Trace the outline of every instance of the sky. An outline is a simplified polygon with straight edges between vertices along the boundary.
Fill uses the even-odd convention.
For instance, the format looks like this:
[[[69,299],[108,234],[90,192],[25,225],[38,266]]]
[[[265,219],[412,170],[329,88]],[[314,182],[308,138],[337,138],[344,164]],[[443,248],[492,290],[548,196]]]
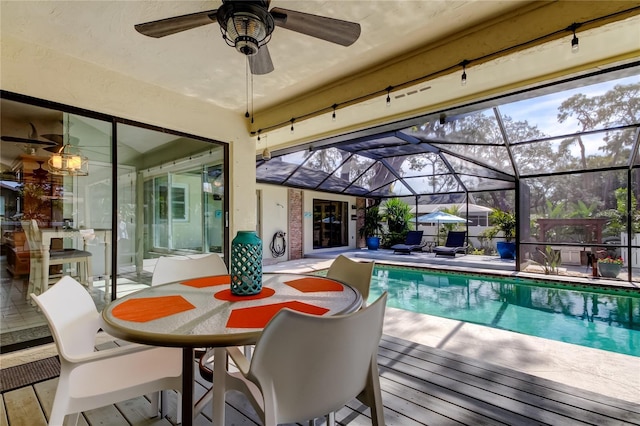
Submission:
[[[572,133],[576,132],[580,130],[574,117],[570,117],[563,123],[558,123],[557,116],[558,108],[563,101],[576,94],[582,93],[589,98],[603,94],[618,84],[624,85],[640,82],[640,76],[637,75],[596,84],[589,86],[581,87],[534,98],[507,104],[500,106],[500,110],[502,114],[512,117],[515,121],[521,121],[528,120],[529,124],[537,125],[538,129],[550,136]]]

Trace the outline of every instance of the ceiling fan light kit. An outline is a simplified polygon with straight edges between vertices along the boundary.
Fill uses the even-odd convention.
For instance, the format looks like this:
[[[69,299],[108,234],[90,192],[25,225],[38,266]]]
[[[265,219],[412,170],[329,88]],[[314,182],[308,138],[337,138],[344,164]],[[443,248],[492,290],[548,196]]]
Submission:
[[[249,4],[226,2],[217,11],[217,17],[224,40],[229,45],[236,48],[237,51],[247,56],[252,56],[256,54],[261,46],[265,45],[270,39],[275,26],[273,18],[265,9]]]

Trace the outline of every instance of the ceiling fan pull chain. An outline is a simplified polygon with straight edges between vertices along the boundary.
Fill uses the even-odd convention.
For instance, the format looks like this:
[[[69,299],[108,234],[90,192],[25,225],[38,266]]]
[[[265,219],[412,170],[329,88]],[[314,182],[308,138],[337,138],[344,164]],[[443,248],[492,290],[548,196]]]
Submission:
[[[249,110],[249,60],[247,55],[246,60],[245,68],[246,80],[246,110],[245,117],[248,118],[250,117]]]
[[[251,95],[251,124],[255,123],[254,122],[254,105],[253,92],[254,84],[253,77],[253,73],[248,72],[249,76],[250,74],[251,87],[250,91]],[[247,63],[249,62],[247,57]]]

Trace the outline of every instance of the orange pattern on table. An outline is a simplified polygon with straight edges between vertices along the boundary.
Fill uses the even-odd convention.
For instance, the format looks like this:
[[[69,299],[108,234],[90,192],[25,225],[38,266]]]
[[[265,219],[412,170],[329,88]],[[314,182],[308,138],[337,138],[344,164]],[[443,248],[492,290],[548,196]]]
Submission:
[[[229,328],[264,328],[271,318],[280,310],[284,308],[288,308],[297,311],[317,315],[322,315],[328,312],[329,309],[312,305],[297,301],[290,301],[281,303],[252,307],[236,309],[232,310],[226,325]]]
[[[250,300],[256,300],[270,297],[275,294],[275,290],[267,287],[263,287],[259,293],[251,295],[236,295],[231,292],[231,289],[222,290],[214,294],[214,297],[219,300],[234,302],[238,302]]]
[[[216,276],[213,276],[194,279],[180,282],[183,285],[199,288],[201,288],[226,284],[230,286],[231,280],[230,275],[220,275]]]
[[[309,277],[307,278],[302,278],[285,282],[288,285],[302,292],[313,292],[336,291],[343,291],[345,286],[335,281],[329,279],[317,277]]]
[[[131,299],[123,302],[119,305],[113,308],[112,313],[113,316],[122,320],[137,322],[147,322],[179,313],[196,308],[193,305],[181,296],[176,295],[174,296],[167,296]]]

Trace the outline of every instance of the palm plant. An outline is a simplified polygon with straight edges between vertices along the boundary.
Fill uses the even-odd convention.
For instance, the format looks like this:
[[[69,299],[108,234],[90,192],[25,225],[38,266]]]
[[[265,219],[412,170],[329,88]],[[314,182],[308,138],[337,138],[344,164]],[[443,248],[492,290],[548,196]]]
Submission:
[[[385,204],[385,211],[384,218],[387,223],[388,231],[384,243],[385,246],[390,246],[395,244],[404,242],[407,233],[411,228],[411,221],[413,217],[411,213],[411,207],[405,202],[397,198],[393,198],[388,200]]]
[[[359,233],[360,237],[368,237],[377,236],[383,231],[383,227],[381,223],[382,219],[382,215],[380,214],[378,206],[373,206],[366,209],[364,217],[364,222],[363,226],[359,229]]]
[[[365,209],[364,220],[364,224],[359,230],[360,237],[366,238],[366,243],[368,248],[374,250],[378,248],[380,240],[379,235],[383,232],[383,227],[381,223],[382,219],[382,215],[380,214],[378,206],[373,206]]]
[[[489,216],[491,223],[493,223],[495,230],[503,232],[503,236],[506,242],[510,242],[514,239],[516,230],[516,225],[515,214],[496,209],[491,212]]]
[[[411,221],[413,217],[410,206],[405,202],[397,198],[391,198],[385,204],[385,212],[384,217],[387,222],[388,229],[390,233],[406,233],[411,227]]]

